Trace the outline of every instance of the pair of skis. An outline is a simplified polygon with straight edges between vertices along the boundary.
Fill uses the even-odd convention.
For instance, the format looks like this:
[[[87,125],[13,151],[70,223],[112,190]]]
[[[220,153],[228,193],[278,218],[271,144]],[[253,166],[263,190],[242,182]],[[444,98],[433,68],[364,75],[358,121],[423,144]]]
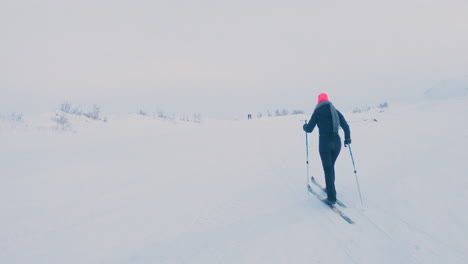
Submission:
[[[336,205],[327,203],[325,198],[313,190],[311,186],[307,184],[308,191],[313,194],[321,201],[329,207],[332,211],[336,213],[340,216],[347,222],[350,224],[354,224],[354,221],[352,220],[346,215],[338,208],[337,209]],[[311,178],[312,182],[315,185],[324,192],[326,193],[326,189],[318,182],[317,182],[313,176]],[[341,201],[337,200],[337,204],[344,208],[348,208]]]

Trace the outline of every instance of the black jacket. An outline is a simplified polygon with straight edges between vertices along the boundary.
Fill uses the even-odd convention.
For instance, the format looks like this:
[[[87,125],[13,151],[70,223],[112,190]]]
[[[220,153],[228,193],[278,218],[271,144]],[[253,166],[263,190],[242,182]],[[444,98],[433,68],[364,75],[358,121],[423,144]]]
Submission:
[[[329,104],[325,104],[316,109],[313,113],[309,122],[303,126],[304,132],[311,133],[314,129],[317,124],[319,128],[319,132],[320,136],[339,136],[333,130],[333,125],[332,116]],[[349,126],[344,117],[338,110],[336,110],[338,114],[340,126],[344,129],[345,139],[349,139],[351,138]]]

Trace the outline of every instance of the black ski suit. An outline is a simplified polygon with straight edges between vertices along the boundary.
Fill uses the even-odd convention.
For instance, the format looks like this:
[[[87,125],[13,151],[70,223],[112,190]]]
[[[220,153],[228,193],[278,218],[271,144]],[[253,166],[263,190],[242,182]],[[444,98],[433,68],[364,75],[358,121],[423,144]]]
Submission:
[[[304,132],[311,133],[317,124],[319,131],[319,151],[325,176],[326,185],[328,200],[331,201],[336,201],[335,174],[334,166],[341,149],[341,139],[338,133],[338,125],[343,128],[346,140],[351,141],[350,131],[349,126],[341,113],[337,110],[334,107],[329,101],[325,101],[317,105],[317,107],[314,111],[309,122],[303,126]]]

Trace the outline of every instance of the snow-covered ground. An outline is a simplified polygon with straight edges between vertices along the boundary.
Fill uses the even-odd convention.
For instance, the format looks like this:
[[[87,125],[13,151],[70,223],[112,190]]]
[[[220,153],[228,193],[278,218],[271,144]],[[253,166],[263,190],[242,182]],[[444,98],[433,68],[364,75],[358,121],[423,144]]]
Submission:
[[[302,124],[310,115],[269,118],[239,121],[206,121],[201,124],[169,121],[134,115],[109,117],[108,123],[77,118],[71,120],[72,128],[66,131],[54,130],[49,114],[25,122],[2,121],[0,128],[0,263],[87,263],[327,263],[468,263],[468,166],[466,150],[468,135],[468,100],[467,96],[443,101],[429,101],[412,105],[396,105],[359,114],[344,113],[352,129],[352,145],[365,206],[360,205],[351,159],[347,148],[343,148],[336,165],[338,197],[350,207],[344,210],[357,224],[349,225],[306,191],[305,140]],[[317,150],[317,130],[310,137],[310,172],[323,183],[323,175]]]

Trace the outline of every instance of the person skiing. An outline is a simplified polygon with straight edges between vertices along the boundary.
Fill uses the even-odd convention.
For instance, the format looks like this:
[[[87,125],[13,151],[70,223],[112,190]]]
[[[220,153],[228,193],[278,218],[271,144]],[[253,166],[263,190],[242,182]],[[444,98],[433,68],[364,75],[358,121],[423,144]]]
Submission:
[[[319,131],[319,151],[325,176],[327,194],[328,198],[324,201],[329,204],[336,204],[335,174],[334,166],[336,160],[339,155],[341,148],[341,139],[338,133],[340,125],[343,128],[345,136],[344,144],[346,148],[351,142],[350,128],[344,117],[334,106],[329,100],[327,93],[322,93],[318,95],[318,103],[308,123],[303,125],[303,130],[307,133],[311,133],[317,124]]]

